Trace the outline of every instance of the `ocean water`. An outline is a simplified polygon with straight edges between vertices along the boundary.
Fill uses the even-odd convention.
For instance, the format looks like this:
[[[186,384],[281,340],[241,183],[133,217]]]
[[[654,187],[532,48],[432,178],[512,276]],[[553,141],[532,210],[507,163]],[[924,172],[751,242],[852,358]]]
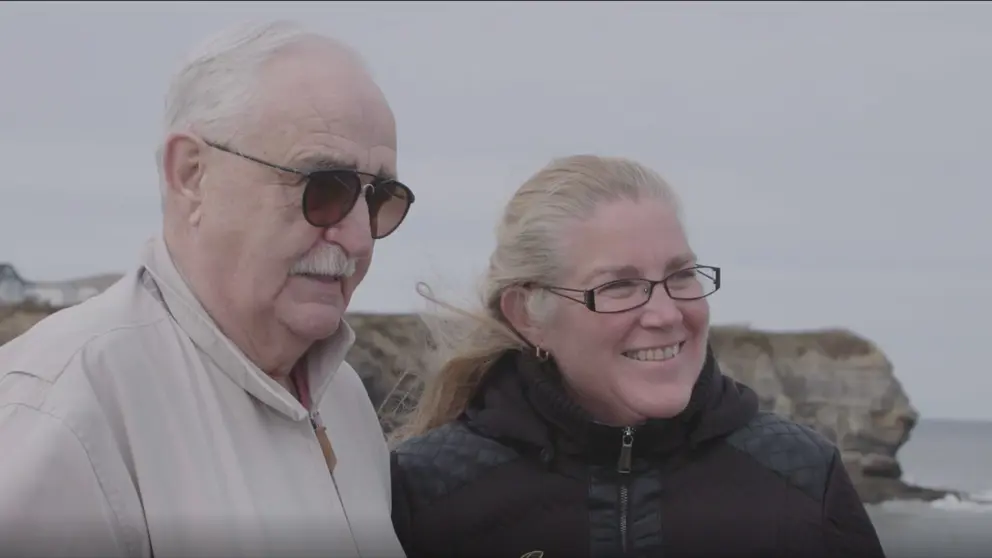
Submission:
[[[992,422],[974,422],[939,420],[921,420],[898,456],[907,481],[927,487],[954,489],[967,494],[964,499],[948,498],[933,503],[913,502],[888,502],[868,508],[889,558],[930,558],[935,556],[961,558],[979,558],[992,557]]]

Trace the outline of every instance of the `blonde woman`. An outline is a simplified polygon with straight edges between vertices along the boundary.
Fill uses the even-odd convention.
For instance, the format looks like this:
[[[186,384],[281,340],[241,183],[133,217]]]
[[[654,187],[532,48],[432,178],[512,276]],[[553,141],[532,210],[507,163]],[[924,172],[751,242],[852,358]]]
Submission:
[[[720,268],[697,259],[686,236],[675,195],[662,178],[637,163],[615,158],[576,156],[555,161],[526,181],[506,207],[485,279],[482,309],[448,321],[438,337],[452,352],[440,372],[429,380],[419,406],[393,453],[393,521],[408,557],[593,557],[620,556],[883,557],[875,530],[843,466],[837,447],[810,429],[759,409],[753,390],[721,374],[707,343],[710,318],[708,298],[720,289]]]

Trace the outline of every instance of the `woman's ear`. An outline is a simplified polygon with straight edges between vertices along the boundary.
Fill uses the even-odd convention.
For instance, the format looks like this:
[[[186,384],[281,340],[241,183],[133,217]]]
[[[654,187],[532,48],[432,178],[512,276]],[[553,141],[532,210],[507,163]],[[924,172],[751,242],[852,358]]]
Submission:
[[[536,347],[541,345],[541,332],[539,326],[534,322],[527,309],[527,299],[531,292],[521,287],[513,287],[505,289],[500,298],[500,308],[503,314],[512,327],[529,342]]]

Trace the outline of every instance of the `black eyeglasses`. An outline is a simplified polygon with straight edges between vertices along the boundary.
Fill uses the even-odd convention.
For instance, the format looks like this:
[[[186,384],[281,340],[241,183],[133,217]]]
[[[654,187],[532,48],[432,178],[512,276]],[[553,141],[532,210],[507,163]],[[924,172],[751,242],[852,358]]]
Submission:
[[[208,146],[273,169],[298,175],[306,179],[302,201],[302,210],[306,221],[315,227],[324,228],[331,227],[342,221],[354,208],[360,196],[364,194],[369,208],[372,236],[376,239],[384,238],[396,230],[405,218],[415,198],[411,190],[405,185],[393,179],[384,178],[350,169],[323,169],[309,172],[271,163],[210,141],[204,141]]]
[[[542,287],[555,295],[583,304],[591,311],[599,313],[616,313],[628,311],[645,305],[650,299],[656,286],[661,284],[669,297],[675,300],[688,301],[704,298],[716,292],[720,287],[720,267],[698,265],[677,271],[660,280],[636,279],[618,279],[586,290],[549,286]],[[574,298],[565,292],[581,293],[582,299]]]

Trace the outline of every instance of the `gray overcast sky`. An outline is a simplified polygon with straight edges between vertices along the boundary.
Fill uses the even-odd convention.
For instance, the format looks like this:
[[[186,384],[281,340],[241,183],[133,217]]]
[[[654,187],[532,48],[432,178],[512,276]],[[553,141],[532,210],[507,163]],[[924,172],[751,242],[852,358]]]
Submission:
[[[992,150],[992,4],[986,3],[438,3],[306,3],[70,4],[0,3],[0,260],[10,260],[30,279],[56,279],[131,267],[144,240],[160,226],[154,154],[166,82],[184,50],[207,34],[243,18],[294,18],[351,43],[367,58],[398,116],[401,177],[417,191],[418,201],[402,231],[379,244],[373,270],[353,302],[354,310],[396,311],[423,308],[413,283],[427,279],[443,294],[457,297],[473,285],[492,245],[492,228],[501,205],[520,182],[554,156],[583,152],[630,156],[654,167],[676,185],[686,206],[692,240],[705,263],[724,266],[726,286],[713,300],[715,322],[746,322],[772,330],[846,326],[874,340],[890,356],[915,405],[927,416],[992,419],[992,375],[987,354],[992,297],[992,230],[988,165]]]

